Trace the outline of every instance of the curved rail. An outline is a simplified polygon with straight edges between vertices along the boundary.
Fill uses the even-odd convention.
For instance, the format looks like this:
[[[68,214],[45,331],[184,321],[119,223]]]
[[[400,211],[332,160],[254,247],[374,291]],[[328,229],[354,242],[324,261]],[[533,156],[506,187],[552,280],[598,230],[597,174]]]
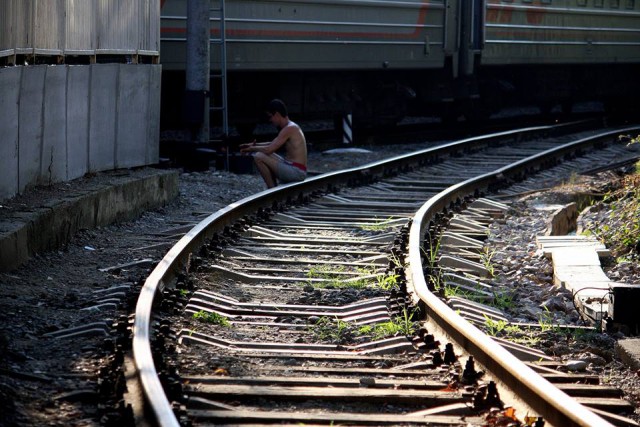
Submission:
[[[197,250],[209,238],[243,216],[255,213],[258,209],[277,207],[282,203],[290,203],[301,200],[316,192],[325,191],[342,185],[371,182],[378,177],[386,176],[425,164],[441,155],[459,154],[484,146],[556,132],[567,132],[585,127],[584,122],[558,126],[543,126],[467,139],[424,150],[341,172],[327,174],[299,183],[274,188],[246,198],[215,213],[196,226],[173,247],[159,263],[146,280],[137,303],[133,331],[133,352],[140,381],[146,399],[158,424],[162,426],[179,426],[178,421],[160,383],[151,352],[152,326],[152,308],[155,298],[169,283],[187,262],[189,255]],[[508,175],[513,178],[535,166],[535,161],[508,168],[501,172],[490,174],[477,180],[476,189],[499,183]],[[454,187],[445,193],[454,200],[463,196],[463,191],[471,191],[471,184],[467,182]],[[430,213],[441,209],[448,201],[439,199],[428,204]],[[559,156],[565,156],[571,148],[555,152]],[[537,162],[548,162],[541,154]]]
[[[556,426],[610,426],[612,425],[572,399],[536,373],[484,333],[458,315],[437,296],[429,291],[424,274],[421,250],[424,246],[425,232],[434,221],[437,214],[447,207],[460,201],[465,197],[494,186],[499,186],[506,180],[518,180],[527,171],[540,167],[542,163],[546,163],[587,147],[599,145],[608,139],[615,138],[622,132],[637,132],[638,128],[628,128],[591,138],[587,138],[546,151],[490,173],[462,182],[443,191],[425,203],[414,216],[409,236],[409,261],[407,269],[407,277],[417,297],[426,304],[427,317],[446,335],[474,355],[475,359],[510,388],[519,390],[528,404],[547,421]]]

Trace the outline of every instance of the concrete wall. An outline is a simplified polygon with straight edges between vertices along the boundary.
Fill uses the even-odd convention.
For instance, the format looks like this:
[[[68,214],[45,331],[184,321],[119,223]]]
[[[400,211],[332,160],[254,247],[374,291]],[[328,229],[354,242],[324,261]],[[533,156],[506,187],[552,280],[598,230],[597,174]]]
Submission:
[[[75,179],[87,173],[158,163],[161,65],[93,64],[89,65],[44,65],[0,68],[0,169],[0,200],[12,197],[30,187]]]

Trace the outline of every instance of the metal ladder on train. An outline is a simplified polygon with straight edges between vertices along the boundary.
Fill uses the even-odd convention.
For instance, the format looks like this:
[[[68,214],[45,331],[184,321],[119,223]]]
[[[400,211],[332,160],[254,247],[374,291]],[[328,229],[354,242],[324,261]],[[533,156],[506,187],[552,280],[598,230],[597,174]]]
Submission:
[[[213,105],[213,101],[209,108],[210,112],[222,112],[222,129],[223,137],[229,136],[228,113],[227,86],[227,65],[226,42],[225,2],[225,0],[217,0],[219,7],[210,7],[210,21],[217,20],[219,24],[219,38],[214,39],[210,38],[210,48],[212,43],[219,46],[220,60],[220,68],[219,72],[210,71],[209,79],[211,87],[213,81],[216,81],[220,90],[220,105]],[[213,14],[218,16],[211,16]]]

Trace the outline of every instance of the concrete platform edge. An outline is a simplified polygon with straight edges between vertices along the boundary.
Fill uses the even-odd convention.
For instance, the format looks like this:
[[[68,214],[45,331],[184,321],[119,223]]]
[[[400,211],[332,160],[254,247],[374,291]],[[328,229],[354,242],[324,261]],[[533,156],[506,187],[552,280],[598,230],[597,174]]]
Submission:
[[[27,215],[14,229],[0,236],[0,271],[8,272],[19,267],[39,252],[54,250],[64,246],[79,230],[105,226],[115,222],[120,222],[135,219],[145,211],[165,205],[178,195],[178,171],[170,170],[150,169],[149,173],[119,180],[109,185],[102,185],[85,192],[80,196],[52,203]]]
[[[626,338],[628,339],[619,340],[616,344],[615,349],[616,353],[623,363],[624,363],[632,369],[640,372],[640,339],[636,338]]]

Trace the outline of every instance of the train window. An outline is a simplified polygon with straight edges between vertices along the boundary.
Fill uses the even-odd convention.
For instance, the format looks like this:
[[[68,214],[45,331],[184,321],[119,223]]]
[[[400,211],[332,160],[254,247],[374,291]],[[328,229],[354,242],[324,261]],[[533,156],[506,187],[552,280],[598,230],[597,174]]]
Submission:
[[[635,9],[635,0],[627,0],[626,3],[626,8],[629,9]]]
[[[594,0],[594,6],[600,8],[602,8],[604,5],[604,0]]]
[[[587,0],[577,0],[577,5],[580,6],[587,6]]]
[[[611,0],[611,8],[615,8],[615,9],[619,8],[619,0]]]

